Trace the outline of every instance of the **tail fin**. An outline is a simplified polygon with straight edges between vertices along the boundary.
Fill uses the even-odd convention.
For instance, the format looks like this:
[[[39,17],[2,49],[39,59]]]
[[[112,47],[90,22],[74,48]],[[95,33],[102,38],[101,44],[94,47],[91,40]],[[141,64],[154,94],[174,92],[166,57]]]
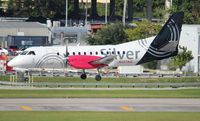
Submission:
[[[155,38],[149,47],[147,51],[143,57],[137,64],[140,64],[148,62],[154,60],[158,60],[166,58],[177,55],[178,51],[178,47],[180,36],[183,21],[184,13],[182,12],[178,12],[171,15],[171,16],[165,24],[159,33]]]

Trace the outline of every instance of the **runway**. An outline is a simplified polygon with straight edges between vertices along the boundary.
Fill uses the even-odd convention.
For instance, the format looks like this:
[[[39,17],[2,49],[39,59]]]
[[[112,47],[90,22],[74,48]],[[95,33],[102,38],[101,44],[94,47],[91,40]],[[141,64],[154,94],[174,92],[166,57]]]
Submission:
[[[133,98],[129,99],[119,98],[113,98],[109,99],[105,98],[64,98],[35,99],[30,98],[28,99],[0,99],[0,111],[115,111],[140,112],[144,112],[152,111],[154,112],[159,111],[163,111],[184,112],[200,112],[200,99],[180,99],[158,98]]]

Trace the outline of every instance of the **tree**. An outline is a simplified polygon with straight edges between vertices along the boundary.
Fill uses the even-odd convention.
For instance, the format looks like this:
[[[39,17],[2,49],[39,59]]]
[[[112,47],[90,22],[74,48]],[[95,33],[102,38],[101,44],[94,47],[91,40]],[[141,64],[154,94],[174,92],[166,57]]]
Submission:
[[[2,8],[0,8],[0,15],[1,17],[4,13]],[[0,6],[2,6],[2,1],[0,1]]]
[[[116,11],[115,6],[115,0],[110,0],[110,18],[114,18],[115,16],[115,9]]]
[[[161,29],[161,25],[150,22],[146,20],[141,21],[143,22],[134,22],[137,26],[135,28],[127,29],[126,32],[128,36],[129,41],[131,41],[145,38],[156,35],[160,30]]]
[[[165,14],[166,16],[166,11],[164,7],[156,7],[154,12],[154,16],[160,19],[160,23],[161,22],[163,17],[164,17]]]
[[[169,11],[169,13],[171,13],[179,11],[183,11],[184,13],[184,23],[191,24],[199,24],[200,22],[200,4],[199,6],[200,0],[173,0],[173,6]]]
[[[127,41],[127,36],[124,30],[124,28],[122,24],[120,23],[116,23],[118,24],[109,25],[105,26],[105,27],[98,31],[97,32],[94,36],[90,36],[88,39],[88,43],[92,45],[100,45],[113,44],[117,44],[122,43]]]
[[[156,60],[142,64],[144,68],[153,69],[157,69],[158,61],[159,60]]]
[[[193,59],[192,51],[187,50],[187,49],[188,48],[184,47],[179,46],[180,51],[181,50],[177,56],[173,57],[171,62],[171,66],[175,67],[177,69],[178,67],[181,71],[182,69],[182,67],[186,65],[189,61]]]
[[[97,0],[91,0],[91,11],[92,9],[91,13],[91,17],[94,18],[98,16],[97,9]]]
[[[128,0],[128,20],[131,21],[133,20],[133,0]]]
[[[23,4],[19,2],[13,0],[9,0],[8,5],[8,10],[7,15],[11,16],[22,17],[42,17],[40,16],[47,18],[60,18],[64,16],[65,16],[65,1],[61,0],[33,0],[24,0]],[[70,14],[72,10],[71,11],[72,6],[71,8],[72,5],[70,4],[69,8]]]

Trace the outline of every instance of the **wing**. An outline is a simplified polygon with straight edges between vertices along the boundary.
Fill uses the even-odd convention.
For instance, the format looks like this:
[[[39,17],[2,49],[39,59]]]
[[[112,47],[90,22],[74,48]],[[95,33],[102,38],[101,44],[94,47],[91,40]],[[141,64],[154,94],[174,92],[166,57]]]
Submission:
[[[90,61],[89,63],[93,65],[101,65],[99,64],[107,65],[111,63],[115,58],[116,57],[111,55],[109,56],[105,56],[107,57],[100,58],[96,60]]]

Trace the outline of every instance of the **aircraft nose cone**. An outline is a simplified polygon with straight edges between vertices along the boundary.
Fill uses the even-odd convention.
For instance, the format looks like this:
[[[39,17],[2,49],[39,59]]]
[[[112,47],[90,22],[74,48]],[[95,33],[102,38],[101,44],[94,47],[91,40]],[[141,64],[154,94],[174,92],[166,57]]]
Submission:
[[[15,65],[13,61],[12,60],[8,62],[7,65],[11,67],[14,67]]]

